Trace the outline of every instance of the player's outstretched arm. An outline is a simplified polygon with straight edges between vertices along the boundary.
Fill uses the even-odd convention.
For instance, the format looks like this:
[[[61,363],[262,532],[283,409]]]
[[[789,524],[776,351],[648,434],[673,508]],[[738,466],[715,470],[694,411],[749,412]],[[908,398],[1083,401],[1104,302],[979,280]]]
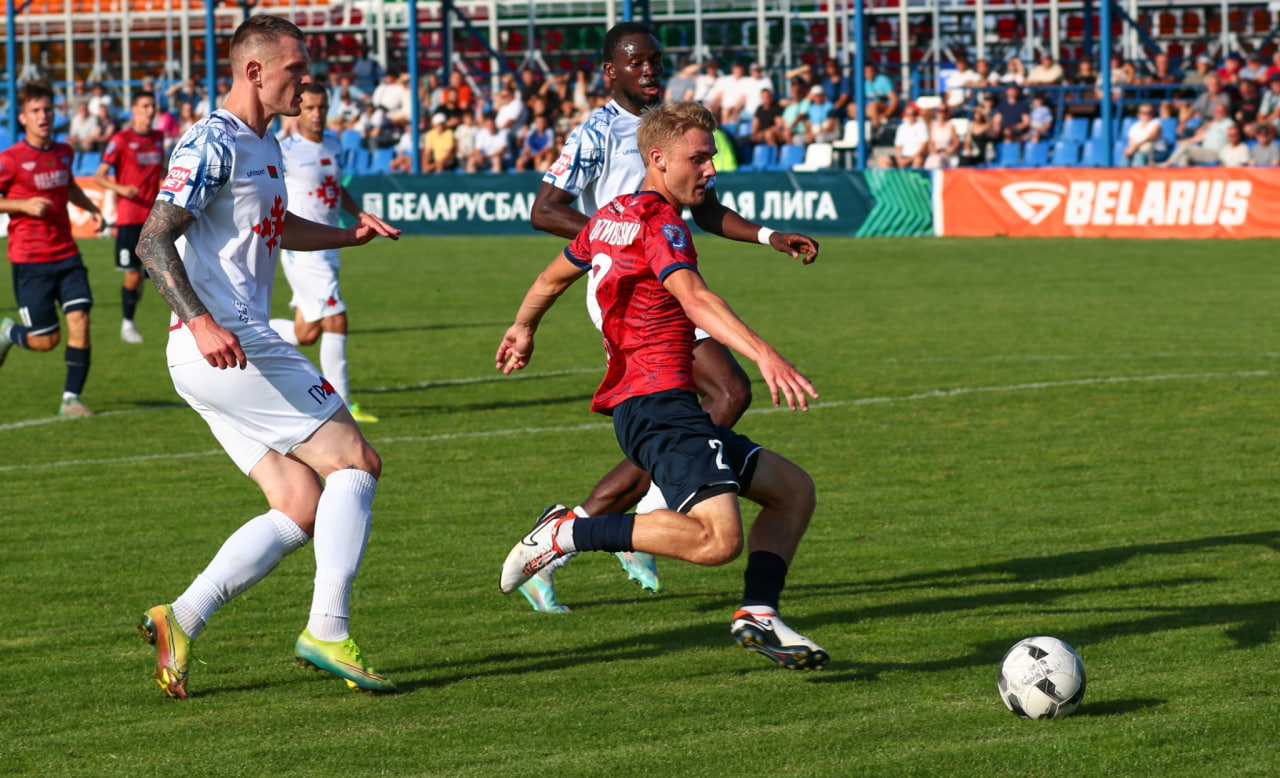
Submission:
[[[140,261],[159,292],[172,309],[191,331],[202,354],[210,365],[222,369],[234,366],[244,370],[247,360],[236,336],[214,321],[192,286],[175,243],[195,221],[195,216],[184,208],[162,200],[155,203],[142,228],[136,250]]]
[[[31,198],[0,198],[0,213],[11,214],[25,214],[37,218],[42,218],[47,210],[53,204],[50,199],[42,197],[33,197]]]
[[[817,241],[805,234],[779,232],[749,221],[719,201],[714,189],[710,189],[702,205],[690,207],[696,224],[705,231],[737,241],[769,245],[776,250],[802,260],[803,264],[809,264],[816,260],[819,249]]]
[[[558,299],[585,271],[572,264],[562,251],[539,275],[525,295],[514,322],[507,331],[495,355],[495,368],[506,374],[523,368],[530,362],[534,348],[534,335],[542,318]]]
[[[102,213],[98,206],[88,197],[73,178],[68,185],[68,199],[70,203],[89,213],[94,222],[96,232],[101,230],[105,221]]]
[[[350,228],[334,227],[305,219],[291,212],[286,212],[282,233],[281,244],[282,248],[297,251],[314,251],[363,245],[380,236],[397,240],[402,232],[372,214],[361,213],[356,223]]]
[[[576,198],[570,193],[544,181],[540,186],[531,209],[531,224],[535,229],[546,232],[571,240],[584,228],[589,217],[575,209],[572,205]]]
[[[789,409],[808,410],[808,397],[817,398],[818,394],[808,379],[740,319],[720,296],[708,288],[700,275],[688,268],[669,273],[663,284],[679,301],[690,320],[721,343],[739,352],[756,363],[769,389],[773,405],[778,408],[781,399],[786,399]]]

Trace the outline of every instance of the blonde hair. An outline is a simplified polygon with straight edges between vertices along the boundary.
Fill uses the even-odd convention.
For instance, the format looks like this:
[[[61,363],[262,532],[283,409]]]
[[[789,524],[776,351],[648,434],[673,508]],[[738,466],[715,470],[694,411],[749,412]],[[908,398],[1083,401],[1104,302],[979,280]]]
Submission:
[[[656,148],[668,152],[676,142],[683,138],[688,130],[695,128],[704,130],[709,133],[713,133],[717,127],[717,123],[709,110],[700,103],[693,101],[680,101],[657,106],[648,110],[642,115],[637,134],[638,146],[646,166],[649,164],[649,151]]]

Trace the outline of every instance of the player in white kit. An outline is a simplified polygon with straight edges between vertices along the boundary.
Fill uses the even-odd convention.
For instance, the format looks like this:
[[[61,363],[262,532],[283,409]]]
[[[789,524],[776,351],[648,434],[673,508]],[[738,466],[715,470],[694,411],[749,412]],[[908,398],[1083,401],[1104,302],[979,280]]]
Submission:
[[[287,341],[295,345],[310,345],[320,340],[320,370],[329,379],[357,422],[366,423],[378,422],[378,418],[351,401],[345,348],[348,328],[347,310],[339,288],[340,263],[338,249],[314,252],[283,250],[280,262],[293,293],[290,305],[296,312],[295,320],[273,319],[270,324]],[[321,85],[312,83],[303,88],[298,132],[286,137],[281,143],[290,212],[316,222],[337,227],[343,209],[357,218],[361,216],[360,208],[342,184],[342,148],[337,134],[325,129],[329,105],[328,91]]]
[[[310,79],[303,34],[289,21],[265,15],[252,17],[239,26],[231,41],[232,86],[223,107],[194,125],[178,142],[154,206],[141,230],[137,254],[172,311],[167,357],[176,390],[202,416],[231,458],[262,490],[270,509],[236,529],[189,588],[171,604],[157,605],[146,612],[139,627],[156,652],[154,677],[168,697],[186,698],[190,647],[216,609],[266,576],[287,555],[315,539],[316,572],[310,618],[295,645],[295,657],[304,664],[331,672],[352,686],[378,692],[395,690],[392,681],[373,670],[348,632],[350,590],[368,540],[372,502],[382,464],[330,383],[268,324],[269,307],[279,249],[311,251],[364,244],[377,236],[397,237],[398,231],[367,214],[348,230],[315,223],[289,213],[279,145],[267,128],[277,115],[298,115],[302,88]]]
[[[643,111],[662,102],[663,51],[657,39],[644,24],[623,21],[606,32],[602,48],[603,69],[611,84],[612,100],[594,113],[568,136],[559,157],[544,176],[530,213],[533,228],[573,240],[598,208],[618,196],[637,192],[646,175],[636,136]],[[694,377],[704,407],[716,423],[732,427],[750,405],[750,386],[747,377],[728,349],[698,329],[694,355]],[[748,221],[721,203],[715,193],[713,177],[705,202],[691,209],[699,229],[738,241],[768,245],[807,264],[817,259],[818,243],[803,234],[779,232]],[[574,513],[584,517],[619,512],[642,500],[637,509],[642,512],[665,506],[659,489],[651,488],[649,475],[626,459],[603,478]],[[557,602],[551,575],[571,557],[565,557],[537,574],[519,589],[537,611],[562,612],[569,610]],[[627,552],[617,554],[628,575],[650,591],[660,592],[662,585],[651,555]],[[599,311],[590,312],[598,330],[601,326]],[[572,207],[579,200],[581,211]]]

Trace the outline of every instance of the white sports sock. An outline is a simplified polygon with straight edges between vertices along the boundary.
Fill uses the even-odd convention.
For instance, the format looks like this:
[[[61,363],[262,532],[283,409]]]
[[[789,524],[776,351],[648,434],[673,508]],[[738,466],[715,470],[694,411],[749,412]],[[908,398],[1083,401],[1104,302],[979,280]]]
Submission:
[[[306,545],[310,538],[282,512],[273,509],[250,520],[228,537],[211,562],[182,595],[172,603],[175,618],[186,634],[193,639],[198,635],[214,612],[222,605],[260,580],[273,570],[285,556]]]
[[[299,346],[299,341],[296,335],[293,321],[285,319],[270,319],[269,324],[285,341],[295,346]]]
[[[316,640],[336,641],[348,638],[349,605],[352,583],[359,568],[368,539],[371,523],[371,507],[377,483],[373,476],[361,470],[345,469],[331,474],[327,480],[317,508],[314,549],[316,560],[316,572],[312,604],[307,628]]]
[[[322,374],[329,381],[346,404],[350,404],[350,399],[347,372],[347,362],[345,348],[346,334],[323,332],[320,341],[320,365]]]
[[[646,514],[661,509],[667,509],[668,505],[659,487],[655,482],[651,482],[651,485],[648,491],[642,498],[636,506],[635,513],[640,514]]]

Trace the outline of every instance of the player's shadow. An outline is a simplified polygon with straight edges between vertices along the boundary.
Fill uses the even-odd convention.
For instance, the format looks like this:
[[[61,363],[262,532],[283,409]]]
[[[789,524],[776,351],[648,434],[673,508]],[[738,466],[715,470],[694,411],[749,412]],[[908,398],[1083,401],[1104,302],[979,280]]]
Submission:
[[[404,332],[417,333],[432,331],[465,330],[478,328],[503,332],[510,325],[510,321],[504,322],[418,324],[394,327],[356,327],[349,330],[349,335],[376,335],[400,333]]]

